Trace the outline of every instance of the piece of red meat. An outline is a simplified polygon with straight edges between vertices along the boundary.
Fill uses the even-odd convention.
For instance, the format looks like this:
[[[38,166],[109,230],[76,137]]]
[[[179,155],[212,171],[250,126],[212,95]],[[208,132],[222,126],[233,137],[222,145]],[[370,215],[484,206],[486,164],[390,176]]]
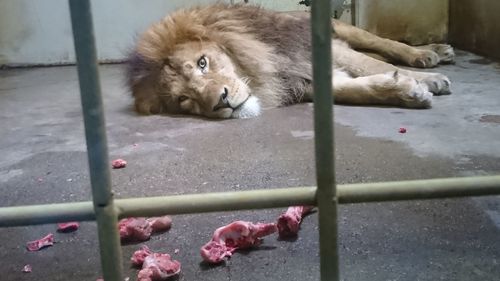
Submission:
[[[219,263],[223,261],[225,257],[231,257],[233,253],[226,245],[215,241],[211,241],[207,243],[201,248],[200,253],[204,261],[209,262],[207,263],[215,264]]]
[[[131,258],[131,261],[134,266],[136,266],[141,267],[144,262],[145,258],[153,253],[146,245],[145,245],[138,250],[134,252]]]
[[[258,223],[254,224],[250,222],[242,221],[236,221],[228,225],[218,228],[214,233],[212,239],[201,248],[200,253],[202,257],[206,262],[213,263],[219,263],[223,261],[225,257],[229,257],[238,249],[244,249],[259,245],[262,241],[262,237],[269,235],[277,231],[276,224],[272,223]]]
[[[79,223],[77,222],[67,222],[63,223],[58,223],[58,227],[57,231],[60,232],[72,232],[78,230],[79,226]]]
[[[111,164],[112,164],[113,169],[118,169],[126,167],[127,163],[125,160],[121,159],[117,159],[113,160]]]
[[[403,134],[407,132],[407,129],[403,127],[399,128],[399,133],[402,133]]]
[[[142,248],[134,253],[131,259],[134,266],[142,266],[142,268],[138,274],[138,281],[158,281],[165,280],[171,277],[179,274],[181,269],[181,264],[177,261],[171,259],[170,255],[161,253],[155,253],[150,250],[147,246],[140,247]]]
[[[51,233],[40,239],[28,242],[26,246],[29,252],[30,251],[37,251],[41,249],[46,247],[51,246],[54,244],[54,235]]]
[[[118,224],[120,237],[121,241],[145,241],[149,239],[151,235],[152,231],[151,224],[144,218],[141,217],[137,218],[128,218],[120,220]]]
[[[172,221],[169,216],[161,216],[163,217],[142,218],[144,217],[134,218],[128,218],[120,220],[118,224],[120,237],[122,241],[126,242],[139,241],[145,241],[150,239],[152,233],[164,232],[170,229]]]
[[[172,220],[169,216],[163,216],[161,217],[156,217],[148,218],[147,220],[150,224],[153,232],[163,232],[167,231],[171,228]]]
[[[293,206],[288,208],[286,212],[284,213],[278,218],[277,225],[279,236],[281,238],[287,238],[295,236],[298,234],[299,229],[303,216],[311,212],[314,207],[312,206]]]

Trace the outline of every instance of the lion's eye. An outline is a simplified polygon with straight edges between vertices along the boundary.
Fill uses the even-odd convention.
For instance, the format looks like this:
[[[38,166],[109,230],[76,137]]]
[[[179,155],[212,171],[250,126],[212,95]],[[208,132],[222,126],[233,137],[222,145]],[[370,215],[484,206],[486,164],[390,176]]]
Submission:
[[[182,102],[187,100],[189,98],[187,96],[183,95],[181,96],[179,96],[178,99],[179,103],[183,103]]]
[[[197,63],[198,65],[201,69],[205,69],[207,66],[207,58],[204,56],[202,56],[198,61]]]

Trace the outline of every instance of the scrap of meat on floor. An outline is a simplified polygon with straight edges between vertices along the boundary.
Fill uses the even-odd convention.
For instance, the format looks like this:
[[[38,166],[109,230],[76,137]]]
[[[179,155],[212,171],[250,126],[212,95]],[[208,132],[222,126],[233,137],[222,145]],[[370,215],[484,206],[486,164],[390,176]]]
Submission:
[[[286,212],[281,215],[278,219],[277,226],[280,239],[281,238],[287,238],[297,236],[303,216],[307,215],[309,213],[313,210],[314,206],[293,206],[288,208]]]
[[[141,217],[137,218],[128,218],[120,220],[118,224],[120,237],[121,241],[126,242],[141,241],[145,241],[150,239],[152,233],[158,233],[167,231],[170,229],[172,221],[169,216],[163,216],[161,217],[145,218]]]
[[[78,230],[79,226],[79,223],[77,222],[66,222],[64,223],[57,223],[58,227],[57,231],[60,232],[64,232],[64,233],[68,232],[72,232]]]
[[[154,233],[158,233],[167,231],[171,228],[172,220],[169,216],[162,216],[160,217],[154,217],[146,219],[151,226],[153,234]]]
[[[118,169],[126,167],[127,163],[125,160],[121,159],[116,159],[112,161],[112,168],[114,169]]]
[[[214,233],[212,239],[201,248],[200,253],[202,257],[206,262],[215,264],[223,261],[225,257],[230,257],[238,249],[244,249],[259,245],[262,241],[262,237],[269,235],[277,231],[276,223],[258,223],[254,224],[250,222],[242,221],[235,221],[235,222],[219,228]]]
[[[181,270],[181,265],[177,260],[172,260],[170,255],[163,253],[156,253],[150,250],[147,246],[143,246],[140,250],[136,251],[131,258],[131,261],[134,266],[141,267],[141,269],[138,274],[138,281],[157,281],[166,280],[171,277],[179,274]]]
[[[29,252],[30,251],[37,251],[43,248],[51,246],[54,244],[54,235],[51,233],[40,239],[28,242],[26,246]]]

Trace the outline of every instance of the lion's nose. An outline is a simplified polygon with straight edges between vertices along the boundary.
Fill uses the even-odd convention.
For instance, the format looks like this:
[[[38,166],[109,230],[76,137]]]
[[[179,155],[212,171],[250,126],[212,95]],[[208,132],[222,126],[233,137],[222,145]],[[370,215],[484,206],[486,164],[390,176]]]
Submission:
[[[224,86],[223,91],[220,96],[218,104],[214,106],[213,111],[216,111],[222,108],[229,108],[230,106],[228,99],[228,96],[229,92],[226,86],[225,88]]]
[[[224,87],[224,91],[221,96],[221,100],[226,103],[228,103],[227,96],[228,98],[228,91],[227,87]]]

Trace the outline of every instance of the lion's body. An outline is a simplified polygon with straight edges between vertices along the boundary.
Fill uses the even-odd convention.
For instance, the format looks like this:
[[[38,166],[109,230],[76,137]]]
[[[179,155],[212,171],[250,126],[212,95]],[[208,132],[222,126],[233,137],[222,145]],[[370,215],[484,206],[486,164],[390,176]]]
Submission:
[[[142,35],[129,62],[129,81],[134,96],[137,111],[144,114],[173,113],[195,114],[218,118],[243,118],[259,115],[261,107],[273,107],[312,100],[311,32],[308,14],[302,13],[280,13],[248,5],[232,5],[217,4],[177,11],[152,26]],[[350,46],[375,52],[387,59],[421,67],[430,67],[447,58],[442,54],[438,54],[434,51],[453,52],[444,45],[435,45],[433,50],[418,49],[396,42],[384,39],[340,22],[332,21],[335,32],[332,37],[334,78],[332,82],[336,102],[359,104],[382,104],[412,107],[428,107],[433,94],[449,93],[449,80],[440,74],[405,71],[353,50]]]

